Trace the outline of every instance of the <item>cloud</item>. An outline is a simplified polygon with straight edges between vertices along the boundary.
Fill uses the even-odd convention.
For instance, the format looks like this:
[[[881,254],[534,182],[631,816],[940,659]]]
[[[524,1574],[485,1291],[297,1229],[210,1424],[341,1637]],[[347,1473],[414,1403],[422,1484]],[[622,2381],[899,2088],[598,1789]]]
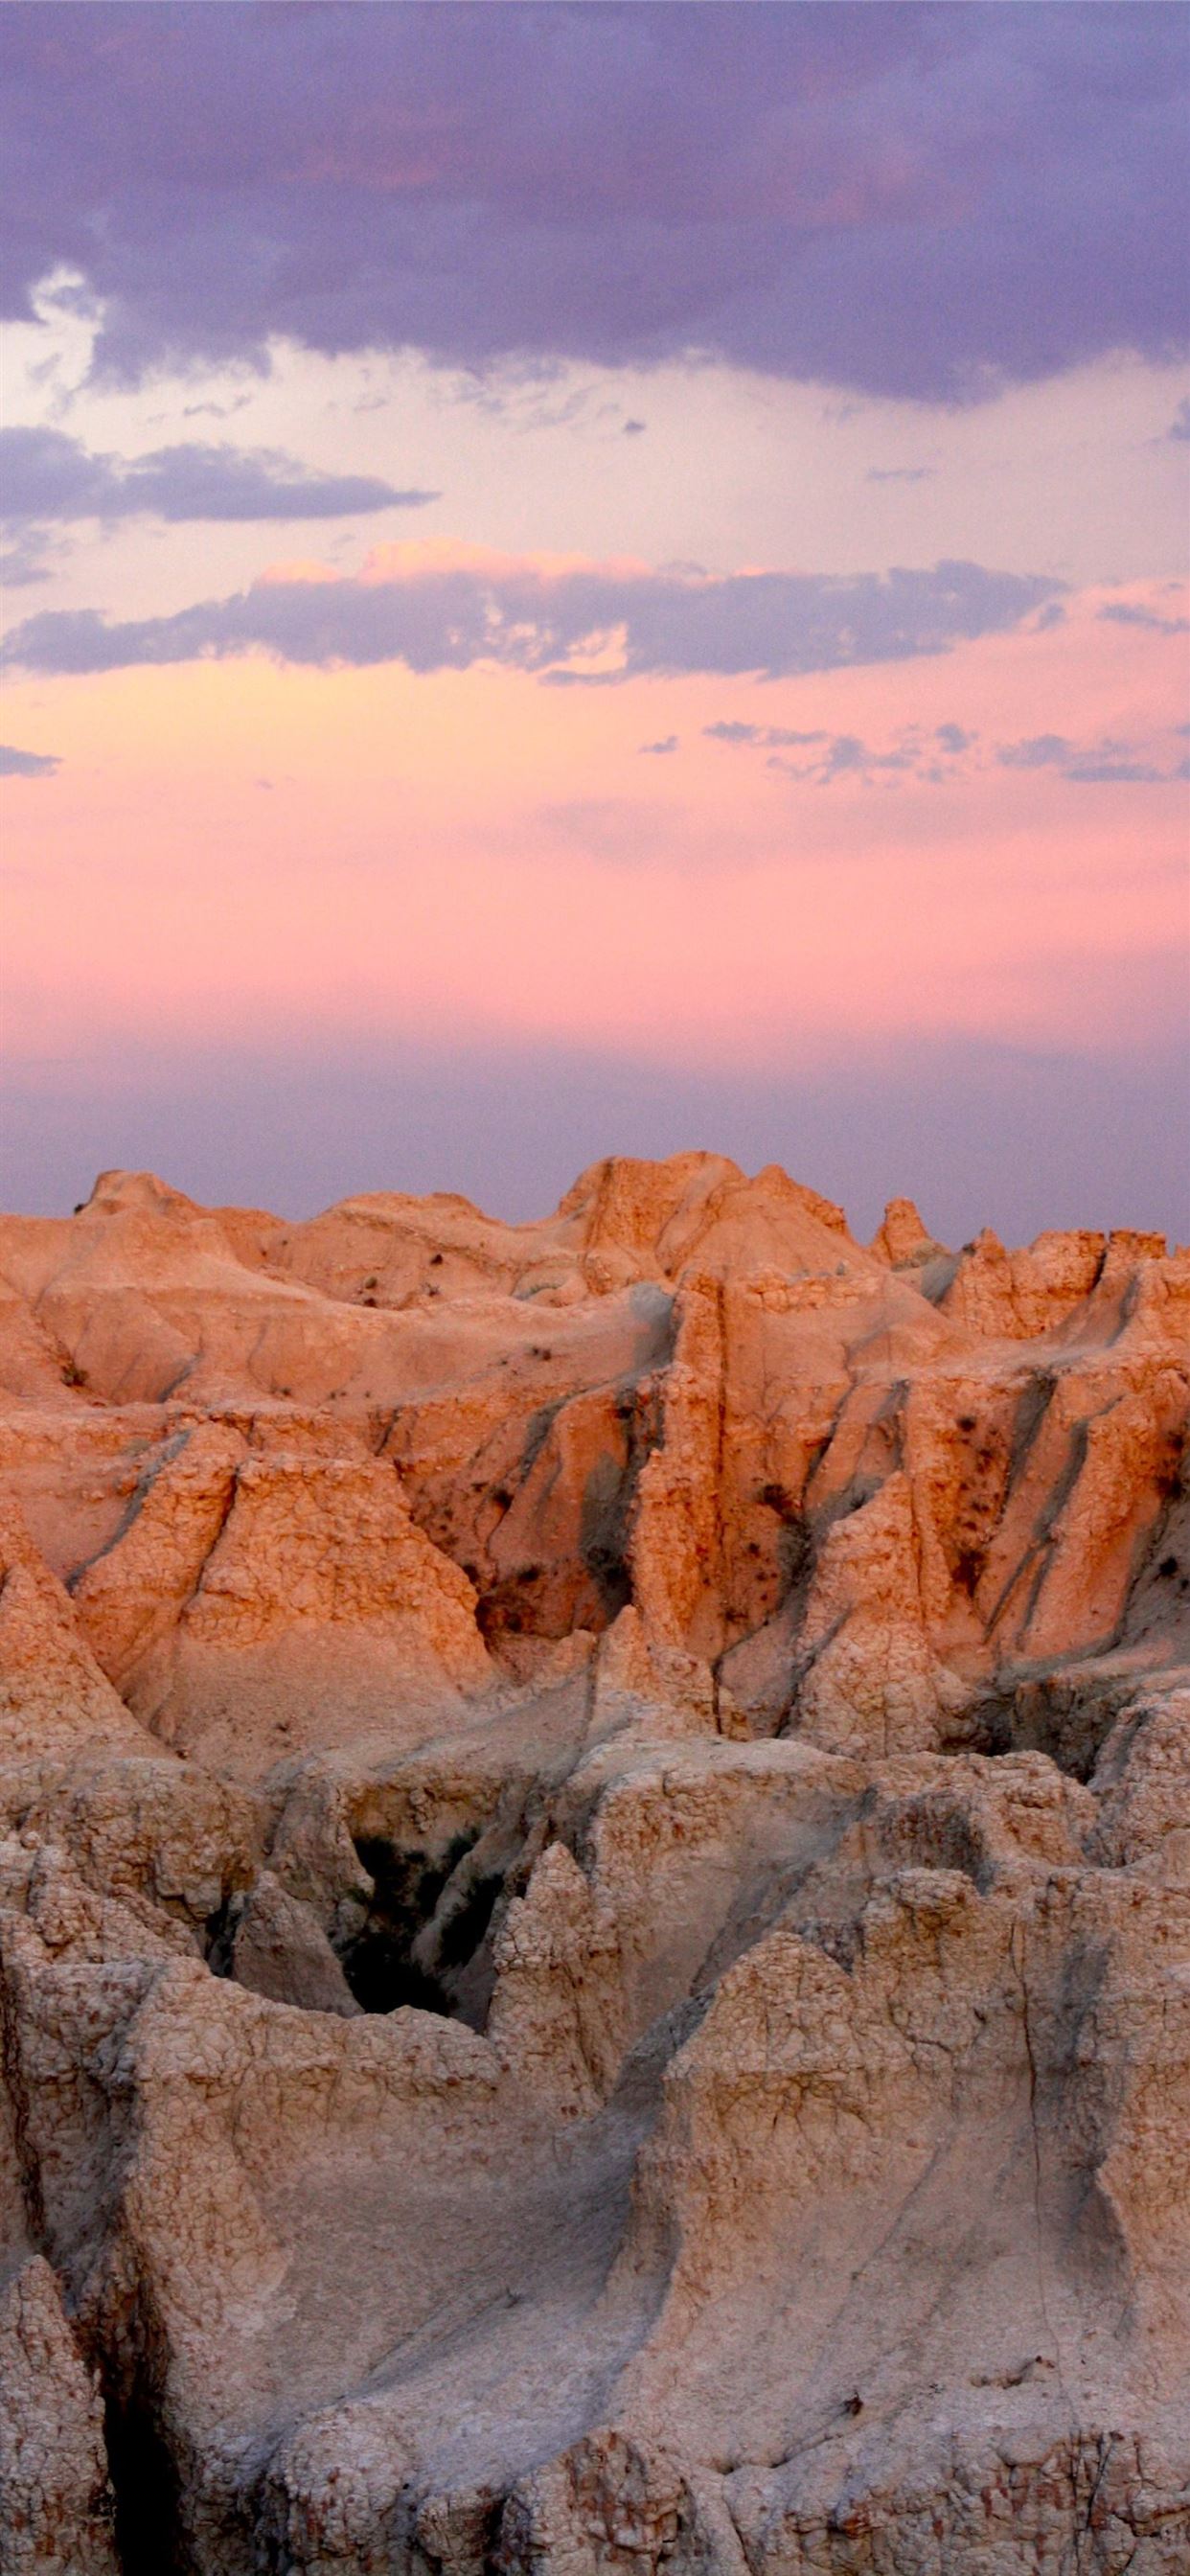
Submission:
[[[931,774],[922,758],[916,735],[908,732],[887,750],[878,751],[853,734],[840,734],[829,739],[825,752],[802,767],[780,760],[771,761],[770,766],[781,768],[787,775],[822,786],[829,786],[841,779],[869,783],[876,773],[903,773],[921,777]],[[887,777],[885,784],[898,784],[896,777]]]
[[[1097,745],[1079,746],[1057,734],[1045,734],[1011,744],[1000,745],[994,753],[998,766],[1026,770],[1057,768],[1068,782],[1080,784],[1145,784],[1168,783],[1179,776],[1179,769],[1167,770],[1150,760],[1134,757],[1135,746],[1124,742],[1101,740]]]
[[[897,786],[903,777],[938,786],[968,780],[985,765],[976,752],[978,733],[948,721],[927,732],[920,726],[904,726],[889,745],[877,749],[854,734],[797,733],[740,721],[726,721],[702,728],[706,736],[735,746],[767,751],[768,767],[796,783],[829,786],[841,781]],[[1020,772],[1055,770],[1073,784],[1165,784],[1185,773],[1183,768],[1165,769],[1151,758],[1139,756],[1136,744],[1106,738],[1081,746],[1060,734],[1048,733],[994,747],[995,766]],[[814,746],[808,757],[798,760],[785,757],[782,746]]]
[[[463,368],[569,360],[636,364],[693,353],[871,395],[954,401],[1046,376],[1123,347],[1160,359],[1185,341],[1184,49],[1178,12],[1140,0],[1106,6],[678,9],[641,0],[631,9],[350,9],[108,5],[70,13],[35,1],[5,13],[0,265],[5,311],[28,315],[36,284],[64,265],[100,304],[99,366],[127,378],[200,359],[258,361],[272,335],[330,352],[411,346]]]
[[[1071,757],[1074,747],[1065,737],[1049,733],[998,746],[995,757],[1001,767],[1030,770],[1062,764]]]
[[[656,741],[640,745],[639,749],[642,754],[657,756],[671,754],[677,751],[680,739],[675,733]]]
[[[81,443],[55,428],[18,426],[0,429],[0,513],[9,527],[151,514],[172,522],[318,519],[424,504],[440,496],[423,489],[399,489],[375,477],[335,475],[311,469],[276,449],[239,450],[229,445],[185,442],[130,459],[88,452]]]
[[[868,481],[879,483],[919,483],[927,479],[933,479],[934,469],[926,466],[913,467],[869,468],[866,477]]]
[[[1190,441],[1190,397],[1185,397],[1181,403],[1166,433],[1169,439],[1177,441]]]
[[[1101,620],[1171,635],[1183,634],[1190,631],[1190,619],[1164,617],[1154,610],[1137,602],[1110,602],[1097,611]]]
[[[637,418],[627,418],[622,425],[622,435],[632,437],[638,436],[645,433],[647,426],[646,422]]]
[[[48,558],[53,550],[49,530],[31,526],[16,532],[14,542],[0,549],[0,585],[10,589],[35,585],[51,578],[51,564]]]
[[[853,734],[829,735],[825,730],[801,731],[741,722],[722,722],[703,728],[705,736],[737,746],[766,750],[768,767],[793,781],[828,786],[843,778],[868,782],[875,772],[910,772],[924,776],[917,728],[907,729],[889,750],[877,751]],[[787,748],[807,749],[813,745],[812,757],[799,761],[784,757]]]
[[[827,739],[824,730],[799,731],[734,720],[717,722],[702,729],[707,738],[734,745],[771,748],[801,746]]]
[[[1176,776],[1178,772],[1168,773],[1151,764],[1127,760],[1096,760],[1092,758],[1077,762],[1064,770],[1065,777],[1075,783],[1114,784],[1167,783],[1171,775]]]
[[[839,776],[861,773],[870,765],[870,755],[860,738],[843,734],[832,739],[818,774],[823,784]]]
[[[44,611],[19,624],[4,644],[4,663],[44,674],[74,674],[264,651],[285,662],[323,668],[401,661],[416,672],[467,668],[479,661],[600,685],[645,674],[711,673],[780,676],[936,655],[965,640],[1011,630],[1059,584],[1045,577],[1002,574],[966,562],[848,577],[767,572],[720,576],[588,566],[557,571],[530,558],[449,558],[439,551],[380,549],[359,575],[261,579],[245,591],[159,617],[109,622],[93,610]],[[567,667],[609,647],[620,656],[614,666],[592,674]]]
[[[894,786],[900,783],[898,773],[942,784],[947,774],[937,767],[936,754],[924,751],[920,727],[904,727],[889,748],[876,749],[851,732],[831,735],[824,730],[802,731],[737,722],[725,722],[702,728],[706,736],[739,747],[765,750],[767,768],[794,782],[828,786],[844,779],[870,785],[879,772],[883,785]],[[787,746],[809,751],[810,756],[799,760],[786,757]],[[942,728],[958,734],[958,728]]]
[[[252,397],[248,391],[243,391],[225,402],[212,399],[201,400],[183,407],[182,417],[187,419],[201,417],[228,418],[251,403]]]
[[[939,766],[936,746],[954,757],[971,748],[978,737],[955,724],[940,725],[926,741],[919,726],[904,727],[889,747],[878,750],[851,733],[829,735],[825,730],[799,731],[738,721],[724,721],[702,728],[705,736],[738,747],[765,750],[768,767],[794,782],[828,786],[845,779],[870,784],[879,774],[884,785],[897,786],[901,775],[944,785],[955,773]],[[784,757],[787,748],[811,749],[811,757],[798,761]]]
[[[0,744],[0,776],[35,778],[53,775],[62,764],[57,756],[35,754],[12,746]]]

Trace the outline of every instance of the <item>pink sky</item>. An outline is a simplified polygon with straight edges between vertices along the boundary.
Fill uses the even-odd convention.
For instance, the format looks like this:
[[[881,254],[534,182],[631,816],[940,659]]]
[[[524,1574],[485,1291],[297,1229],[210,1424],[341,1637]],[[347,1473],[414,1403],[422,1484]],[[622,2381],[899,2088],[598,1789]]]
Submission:
[[[1176,623],[1168,587],[1079,593],[1057,625],[975,641],[941,656],[773,682],[702,675],[565,691],[490,665],[418,677],[398,665],[325,673],[281,668],[262,656],[158,670],[130,669],[52,684],[52,730],[61,776],[11,783],[7,844],[11,1048],[36,1055],[117,1036],[122,1027],[210,1042],[243,1026],[337,1038],[386,1028],[577,1041],[695,1063],[815,1060],[866,1039],[962,1033],[1128,1048],[1142,1007],[1146,1042],[1174,1037],[1183,1004],[1182,636],[1103,620],[1105,600]],[[782,750],[707,738],[722,723],[859,738],[878,761],[906,751],[933,776],[879,767],[822,780],[817,748]],[[11,685],[9,726],[32,744],[46,731],[47,683]],[[1064,761],[1014,767],[1001,755],[1045,735],[1074,746]],[[1068,771],[1094,764],[1159,770],[1162,778],[1077,780]],[[948,725],[973,738],[957,757],[932,739]]]

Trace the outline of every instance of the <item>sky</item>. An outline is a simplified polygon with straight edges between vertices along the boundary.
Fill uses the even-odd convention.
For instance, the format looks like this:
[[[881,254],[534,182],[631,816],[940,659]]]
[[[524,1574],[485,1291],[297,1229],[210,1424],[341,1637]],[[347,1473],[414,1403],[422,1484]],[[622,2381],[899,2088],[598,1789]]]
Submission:
[[[596,1155],[708,1148],[756,1169],[775,1159],[873,1229],[886,1196],[911,1193],[940,1237],[1123,1223],[1190,1235],[1187,158],[1188,15],[1163,0],[749,5],[258,0],[67,8],[32,1],[4,12],[0,161],[3,1047],[0,1190],[10,1208],[69,1210],[104,1166],[150,1167],[198,1197],[305,1213],[358,1189],[462,1190],[499,1216],[543,1214]]]

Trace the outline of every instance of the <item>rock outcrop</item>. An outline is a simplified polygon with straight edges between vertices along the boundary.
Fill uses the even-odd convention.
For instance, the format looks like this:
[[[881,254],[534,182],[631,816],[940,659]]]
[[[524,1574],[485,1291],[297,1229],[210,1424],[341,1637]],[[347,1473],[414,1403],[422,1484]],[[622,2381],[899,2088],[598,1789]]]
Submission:
[[[865,1249],[834,1205],[780,1173],[688,1155],[593,1166],[547,1220],[506,1227],[457,1197],[360,1196],[306,1224],[195,1204],[150,1176],[107,1173],[72,1220],[0,1220],[0,2560],[35,2576],[890,2576],[1186,2576],[1190,2552],[1190,1256],[1134,1231],[943,1247],[902,1199]]]

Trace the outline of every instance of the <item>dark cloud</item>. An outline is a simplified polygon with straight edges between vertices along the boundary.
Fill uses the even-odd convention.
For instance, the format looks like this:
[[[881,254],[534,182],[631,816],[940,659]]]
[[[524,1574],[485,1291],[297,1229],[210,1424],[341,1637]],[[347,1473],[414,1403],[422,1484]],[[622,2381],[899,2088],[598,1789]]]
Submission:
[[[635,418],[630,418],[625,420],[622,426],[622,435],[633,437],[646,433],[647,425],[645,421]]]
[[[675,733],[656,741],[640,745],[639,749],[642,754],[656,756],[667,755],[676,752],[680,740]]]
[[[31,289],[61,263],[81,272],[104,307],[100,365],[133,378],[156,363],[257,358],[272,333],[330,352],[410,345],[469,369],[497,360],[642,362],[691,351],[872,394],[960,400],[1124,348],[1163,357],[1186,337],[1184,45],[1180,13],[1161,5],[1029,5],[723,6],[369,8],[97,5],[69,12],[36,0],[4,13],[1,282],[5,311],[27,314]]]
[[[318,519],[424,504],[440,496],[430,490],[397,488],[375,477],[335,475],[311,469],[277,450],[239,450],[229,445],[184,442],[129,460],[111,454],[89,453],[78,441],[51,427],[0,428],[0,515],[11,526],[151,514],[169,521],[246,521]]]
[[[630,577],[594,568],[547,576],[528,558],[521,565],[431,567],[386,579],[370,575],[311,582],[266,579],[229,598],[203,602],[169,616],[109,622],[93,610],[46,612],[27,619],[7,639],[2,658],[10,665],[53,675],[266,651],[284,662],[321,667],[402,661],[414,670],[461,669],[481,660],[602,684],[643,674],[697,672],[777,676],[938,654],[956,642],[1014,628],[1058,584],[1041,577],[1000,574],[965,562],[847,577],[773,572],[713,577],[666,571]],[[617,673],[567,672],[564,666],[615,637],[622,637],[623,658]]]
[[[948,722],[936,727],[933,738],[943,752],[956,756],[971,748],[977,736],[954,722]]]
[[[12,746],[0,744],[0,776],[38,778],[54,774],[61,765],[58,756],[31,753]]]
[[[877,483],[917,483],[933,478],[934,469],[926,466],[913,467],[869,468],[865,479]]]
[[[1167,433],[1170,440],[1181,441],[1190,440],[1190,396],[1181,402]]]

